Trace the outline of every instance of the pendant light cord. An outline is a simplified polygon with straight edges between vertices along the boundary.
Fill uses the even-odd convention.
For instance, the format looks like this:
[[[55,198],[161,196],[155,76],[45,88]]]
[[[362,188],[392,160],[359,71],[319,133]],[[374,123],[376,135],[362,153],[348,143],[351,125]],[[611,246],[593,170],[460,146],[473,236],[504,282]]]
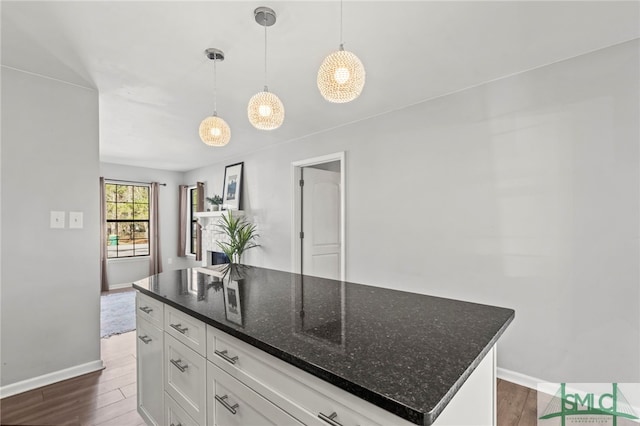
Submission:
[[[214,87],[214,116],[217,116],[217,69],[216,67],[217,57],[214,57]]]
[[[344,1],[340,0],[340,41],[341,51],[343,48],[344,43],[343,34],[343,2]]]
[[[266,92],[268,91],[267,86],[267,15],[265,12],[264,17],[264,24],[263,22],[265,37],[264,35],[265,44],[265,48],[264,67],[264,91]]]

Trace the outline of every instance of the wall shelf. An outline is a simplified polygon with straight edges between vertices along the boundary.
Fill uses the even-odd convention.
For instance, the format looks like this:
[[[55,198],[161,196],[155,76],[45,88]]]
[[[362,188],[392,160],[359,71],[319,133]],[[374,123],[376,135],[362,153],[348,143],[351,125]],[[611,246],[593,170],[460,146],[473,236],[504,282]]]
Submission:
[[[225,210],[223,211],[216,211],[198,212],[194,212],[193,216],[194,216],[199,223],[204,226],[212,219],[221,218],[224,214],[230,212],[228,211],[233,211],[233,216],[244,216],[244,210]]]

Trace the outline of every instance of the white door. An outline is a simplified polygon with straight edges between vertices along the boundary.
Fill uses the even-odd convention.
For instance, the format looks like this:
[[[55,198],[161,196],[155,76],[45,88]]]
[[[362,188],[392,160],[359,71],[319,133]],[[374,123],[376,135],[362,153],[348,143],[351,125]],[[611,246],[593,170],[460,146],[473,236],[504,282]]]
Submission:
[[[341,179],[340,172],[324,170],[312,167],[303,167],[301,171],[303,183],[302,188],[302,236],[302,273],[306,275],[317,276],[334,279],[341,279],[341,252],[342,248],[340,219],[341,215],[341,190],[340,185]]]

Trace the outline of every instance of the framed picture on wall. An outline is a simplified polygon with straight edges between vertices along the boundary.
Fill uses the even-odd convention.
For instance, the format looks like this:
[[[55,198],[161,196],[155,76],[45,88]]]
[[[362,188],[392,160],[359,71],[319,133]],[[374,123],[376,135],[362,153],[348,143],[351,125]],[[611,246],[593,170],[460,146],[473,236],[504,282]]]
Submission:
[[[243,162],[234,164],[225,167],[224,185],[223,192],[223,210],[237,210],[241,209],[242,184],[243,170]]]

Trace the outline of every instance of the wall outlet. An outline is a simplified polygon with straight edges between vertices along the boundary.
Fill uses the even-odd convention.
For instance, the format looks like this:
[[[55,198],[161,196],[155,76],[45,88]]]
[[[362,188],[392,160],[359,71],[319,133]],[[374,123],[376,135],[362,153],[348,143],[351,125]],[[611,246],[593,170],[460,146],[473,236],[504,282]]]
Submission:
[[[65,212],[63,211],[51,211],[50,214],[50,228],[65,228]]]
[[[167,258],[167,264],[171,265],[173,261],[173,259],[171,258]]]
[[[69,214],[69,228],[74,228],[79,229],[83,228],[83,212],[76,212],[70,211]]]

